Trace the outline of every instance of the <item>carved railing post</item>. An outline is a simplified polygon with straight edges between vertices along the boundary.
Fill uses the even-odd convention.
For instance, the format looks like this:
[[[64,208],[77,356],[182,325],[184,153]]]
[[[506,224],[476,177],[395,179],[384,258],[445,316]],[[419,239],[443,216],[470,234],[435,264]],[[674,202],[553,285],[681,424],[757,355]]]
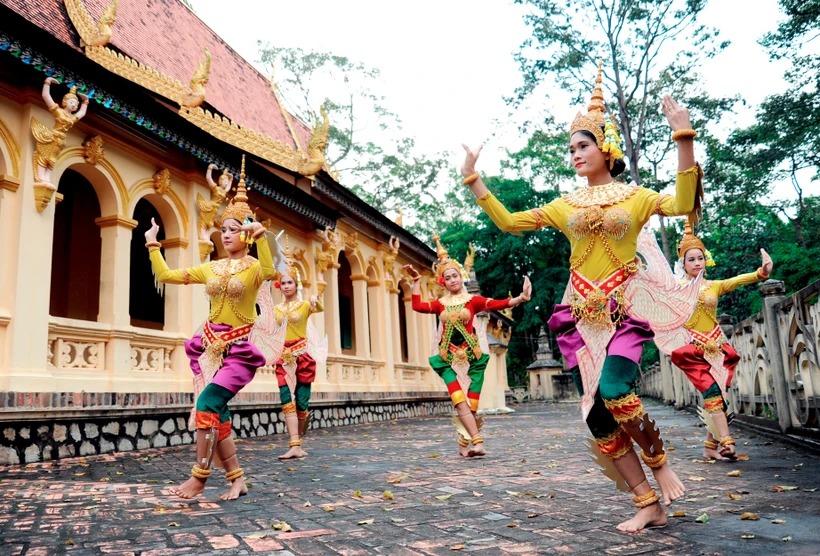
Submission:
[[[781,432],[785,433],[792,426],[788,388],[783,359],[783,343],[778,324],[779,320],[776,308],[777,304],[784,299],[785,289],[784,282],[776,280],[768,280],[759,287],[760,292],[763,297],[763,312],[768,341],[767,349],[772,375],[778,422]]]

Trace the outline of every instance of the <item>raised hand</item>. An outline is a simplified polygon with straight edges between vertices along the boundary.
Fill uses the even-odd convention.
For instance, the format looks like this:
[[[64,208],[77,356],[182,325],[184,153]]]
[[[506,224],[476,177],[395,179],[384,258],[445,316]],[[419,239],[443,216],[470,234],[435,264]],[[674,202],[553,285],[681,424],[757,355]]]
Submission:
[[[465,144],[462,145],[466,152],[465,160],[461,168],[461,172],[463,177],[467,178],[475,173],[475,165],[482,149],[483,149],[483,144],[478,147],[474,152]]]
[[[412,265],[408,264],[403,266],[403,268],[414,281],[418,279],[420,279],[421,275],[420,274]]]
[[[146,231],[144,235],[147,243],[156,242],[158,233],[161,227],[156,223],[154,218],[152,218],[151,221],[152,226]]]
[[[524,281],[522,291],[523,297],[530,298],[531,298],[532,290],[532,286],[528,276],[524,276]]]
[[[771,258],[767,252],[763,249],[761,249],[762,261],[762,265],[763,273],[770,276],[773,268],[773,262]]]
[[[318,298],[315,294],[309,298],[310,308],[311,311],[315,312],[317,308]]]
[[[669,95],[664,95],[662,102],[661,107],[673,132],[680,130],[692,129],[692,126],[689,111],[685,108],[681,106]]]

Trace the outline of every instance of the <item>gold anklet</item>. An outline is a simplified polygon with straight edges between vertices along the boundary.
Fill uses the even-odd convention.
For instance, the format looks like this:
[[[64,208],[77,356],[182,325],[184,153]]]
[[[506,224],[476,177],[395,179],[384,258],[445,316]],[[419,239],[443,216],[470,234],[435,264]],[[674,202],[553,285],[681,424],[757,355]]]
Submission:
[[[460,436],[459,435],[458,442],[459,446],[462,447],[466,447],[470,445],[470,441]]]
[[[642,449],[641,456],[645,464],[651,468],[654,469],[658,468],[664,465],[667,461],[666,451],[656,456],[648,456]]]
[[[238,468],[232,471],[226,471],[225,477],[228,481],[232,482],[244,475],[244,472],[242,468]]]
[[[291,440],[289,443],[289,447],[294,447],[303,445],[302,444],[302,440],[300,439],[296,439],[298,440]]]
[[[191,472],[193,477],[205,480],[210,477],[211,473],[211,469],[205,469],[201,468],[198,464],[194,464]]]
[[[726,447],[724,446],[734,445],[736,444],[734,439],[730,436],[727,436],[720,440],[720,445]]]
[[[476,436],[472,438],[472,443],[474,446],[480,443],[483,443],[484,441],[483,437],[476,435]]]
[[[657,502],[661,499],[653,488],[647,493],[640,496],[633,496],[633,502],[637,508],[641,509]]]
[[[704,447],[708,449],[713,449],[711,450],[717,449],[719,445],[718,442],[710,441],[707,440],[703,442]]]

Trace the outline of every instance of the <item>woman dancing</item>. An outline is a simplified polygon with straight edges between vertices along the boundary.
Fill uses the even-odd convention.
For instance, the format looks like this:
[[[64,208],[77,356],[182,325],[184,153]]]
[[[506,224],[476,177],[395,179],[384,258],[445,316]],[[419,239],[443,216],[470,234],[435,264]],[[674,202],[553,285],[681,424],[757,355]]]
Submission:
[[[205,284],[210,301],[210,313],[201,331],[184,343],[194,377],[195,400],[196,458],[190,479],[169,491],[181,498],[194,498],[203,492],[215,454],[221,461],[232,487],[219,498],[232,501],[247,492],[232,436],[231,417],[227,404],[254,376],[257,368],[265,364],[265,357],[249,339],[257,316],[255,304],[258,291],[266,280],[274,279],[277,274],[262,224],[250,221],[253,213],[247,203],[243,156],[241,172],[236,194],[221,216],[221,237],[227,258],[184,269],[170,270],[162,256],[157,238],[159,227],[152,219],[152,226],[145,234],[155,277],[160,283],[177,284]],[[256,241],[259,260],[248,255],[248,247]]]
[[[717,305],[719,297],[741,286],[768,279],[773,267],[772,258],[761,248],[762,266],[755,272],[740,275],[727,280],[711,280],[702,282],[696,311],[684,326],[691,338],[692,342],[671,352],[672,362],[680,368],[703,396],[705,413],[700,412],[708,428],[707,438],[704,442],[704,458],[719,460],[736,460],[735,443],[729,432],[727,389],[730,387],[735,368],[740,359],[734,348],[726,341],[717,319]],[[696,277],[708,266],[714,266],[714,261],[701,240],[693,232],[688,220],[684,228],[684,235],[678,247],[678,263],[679,273],[685,274],[681,283],[686,283]]]
[[[460,423],[466,431],[460,433],[458,441],[460,455],[464,457],[485,456],[486,450],[475,415],[478,406],[486,368],[489,362],[489,354],[481,346],[480,337],[487,334],[484,330],[475,331],[473,321],[476,313],[514,307],[530,299],[532,288],[528,278],[524,278],[523,290],[519,296],[510,299],[496,300],[466,293],[463,283],[468,274],[458,261],[450,258],[446,249],[441,245],[438,235],[433,235],[437,246],[438,262],[434,267],[439,284],[448,292],[440,299],[425,302],[421,300],[420,274],[411,264],[404,267],[413,280],[412,309],[418,313],[437,314],[440,320],[438,352],[429,358],[430,366],[445,381]],[[468,449],[471,442],[474,448]]]
[[[551,226],[561,231],[571,243],[570,279],[563,303],[556,306],[548,325],[557,338],[560,349],[582,397],[582,412],[600,451],[610,459],[627,488],[634,493],[633,500],[638,510],[634,517],[616,526],[622,531],[635,532],[647,527],[665,525],[668,518],[656,492],[651,488],[633,446],[633,439],[641,448],[642,460],[650,467],[661,490],[665,506],[684,495],[684,486],[669,466],[661,437],[634,390],[643,344],[654,337],[649,321],[670,305],[655,304],[655,315],[640,316],[634,299],[639,295],[665,297],[678,292],[652,291],[647,283],[638,291],[641,269],[635,260],[639,233],[652,214],[685,215],[696,209],[702,173],[694,158],[693,139],[689,113],[667,95],[661,104],[678,146],[678,170],[675,196],[665,195],[612,179],[626,170],[614,120],[605,117],[600,62],[596,83],[587,115],[578,114],[570,127],[570,159],[577,175],[586,179],[588,184],[542,207],[510,214],[485,186],[474,167],[481,148],[473,152],[467,147],[462,173],[484,211],[502,231],[514,233]],[[682,323],[693,311],[694,298],[689,294],[691,301],[678,303],[679,314],[663,317]]]

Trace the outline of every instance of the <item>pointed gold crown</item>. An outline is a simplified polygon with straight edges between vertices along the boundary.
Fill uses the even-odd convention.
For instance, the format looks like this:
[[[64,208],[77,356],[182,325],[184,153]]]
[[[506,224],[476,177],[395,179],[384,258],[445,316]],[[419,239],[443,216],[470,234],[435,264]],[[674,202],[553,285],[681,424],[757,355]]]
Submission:
[[[289,238],[287,234],[285,234],[285,247],[282,253],[283,257],[283,263],[286,270],[285,274],[294,279],[297,284],[301,284],[301,279],[299,270],[295,260],[289,248]]]
[[[446,248],[441,244],[439,235],[435,233],[432,237],[436,244],[438,261],[434,266],[434,270],[438,278],[442,278],[445,272],[450,269],[456,269],[465,280],[469,280],[469,271],[473,265],[475,253],[471,243],[470,246],[471,251],[465,260],[465,266],[462,266],[457,260],[450,258],[449,254]]]
[[[248,199],[246,189],[246,185],[244,180],[245,176],[245,157],[243,154],[242,158],[240,176],[235,195],[223,212],[220,218],[220,225],[229,219],[234,219],[243,224],[246,219],[255,215],[247,203]]]
[[[587,114],[584,115],[579,112],[576,116],[570,128],[570,136],[579,131],[587,131],[593,134],[596,140],[598,147],[603,150],[604,143],[605,139],[604,128],[606,121],[605,115],[606,111],[602,89],[602,59],[598,60],[598,69],[593,92],[590,103],[587,108]]]
[[[72,98],[77,101],[79,100],[77,93],[77,86],[72,86],[67,94],[63,96],[62,102],[61,103],[64,108],[68,101]]]
[[[707,251],[702,241],[694,234],[690,220],[688,217],[684,225],[684,234],[678,246],[678,254],[680,258],[683,258],[687,251],[691,249],[699,249],[706,255]]]

